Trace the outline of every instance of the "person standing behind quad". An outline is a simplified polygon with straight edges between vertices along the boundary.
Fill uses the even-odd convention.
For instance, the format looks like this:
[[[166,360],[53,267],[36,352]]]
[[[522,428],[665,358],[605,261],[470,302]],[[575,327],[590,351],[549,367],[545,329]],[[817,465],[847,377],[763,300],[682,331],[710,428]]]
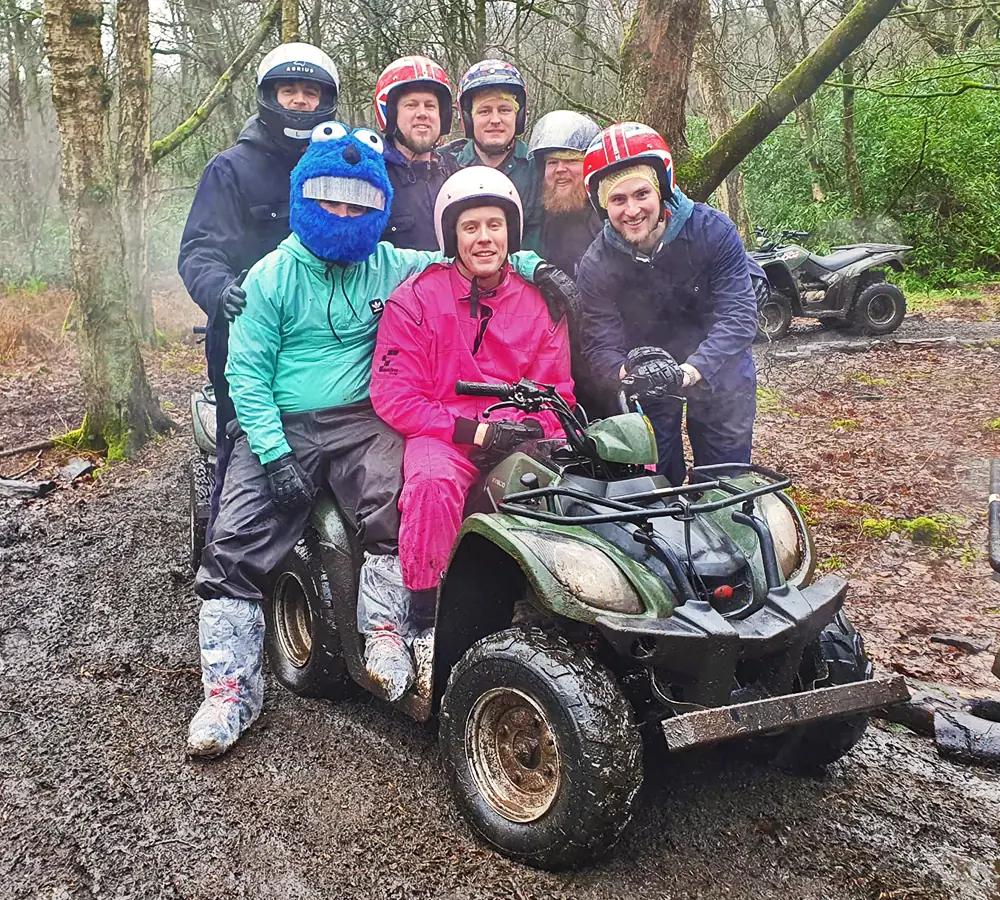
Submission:
[[[406,56],[388,65],[377,81],[374,102],[375,115],[386,142],[384,157],[394,193],[390,219],[382,238],[399,248],[430,250],[437,248],[434,226],[434,204],[442,183],[459,168],[453,157],[435,149],[442,133],[449,133],[452,123],[452,92],[445,70],[428,58],[421,56]]]
[[[600,132],[600,127],[588,117],[574,111],[558,110],[546,114],[534,125],[528,146],[528,158],[536,165],[542,188],[542,220],[539,252],[547,261],[573,276],[583,255],[601,229],[602,221],[589,202],[584,184],[584,155],[591,142]]]
[[[212,158],[202,174],[181,239],[178,269],[187,291],[208,317],[206,348],[208,375],[216,396],[216,480],[210,508],[209,533],[217,515],[225,475],[234,442],[226,433],[226,425],[236,417],[225,376],[230,321],[240,314],[246,301],[240,282],[244,273],[289,235],[289,175],[308,145],[313,128],[335,115],[340,81],[335,64],[321,49],[301,42],[279,45],[264,57],[257,70],[257,114],[247,122],[235,145]]]
[[[582,306],[581,326],[583,350],[594,374],[619,386],[620,379],[643,395],[643,408],[654,427],[659,453],[658,470],[676,486],[683,482],[686,472],[681,432],[683,393],[687,400],[687,427],[696,465],[750,461],[755,405],[756,375],[750,347],[757,332],[757,314],[746,254],[735,226],[723,213],[687,198],[675,185],[671,153],[665,141],[654,130],[638,123],[621,123],[606,129],[592,142],[585,157],[585,183],[594,208],[607,219],[602,232],[582,257],[577,276]]]
[[[541,218],[539,178],[536,167],[528,160],[527,145],[517,137],[525,132],[527,115],[527,91],[524,79],[514,65],[501,60],[487,59],[472,65],[459,83],[458,101],[465,137],[446,146],[445,150],[453,155],[460,168],[476,165],[484,165],[498,170],[513,182],[518,192],[524,212],[522,248],[536,250],[540,237]]]

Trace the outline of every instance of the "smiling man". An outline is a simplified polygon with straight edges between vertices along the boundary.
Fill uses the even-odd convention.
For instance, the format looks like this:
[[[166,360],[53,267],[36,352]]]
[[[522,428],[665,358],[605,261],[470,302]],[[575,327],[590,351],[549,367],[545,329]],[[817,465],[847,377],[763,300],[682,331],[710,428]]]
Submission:
[[[433,213],[435,200],[442,183],[459,168],[453,157],[436,149],[442,133],[447,134],[452,126],[452,92],[446,72],[435,62],[423,56],[407,56],[394,61],[382,73],[377,82],[374,101],[375,116],[386,140],[385,162],[394,191],[392,210],[383,238],[397,247],[426,250],[436,249]]]
[[[459,83],[458,104],[466,140],[454,141],[444,149],[454,157],[459,168],[481,165],[497,169],[513,182],[518,192],[524,213],[522,247],[537,250],[541,228],[540,181],[535,165],[528,160],[527,145],[517,137],[526,130],[527,112],[527,91],[525,81],[515,66],[502,60],[489,59],[473,64]]]
[[[440,248],[454,263],[433,266],[398,288],[390,297],[380,325],[372,372],[371,397],[377,415],[405,437],[403,490],[400,499],[400,557],[404,583],[409,590],[416,615],[401,626],[407,634],[433,621],[437,587],[461,525],[466,494],[481,471],[492,466],[524,441],[562,433],[552,412],[528,418],[516,411],[504,411],[485,420],[483,412],[494,400],[455,395],[456,381],[515,382],[523,378],[556,385],[560,393],[573,403],[566,318],[554,321],[540,292],[511,270],[507,257],[520,246],[522,211],[516,188],[505,175],[487,167],[469,167],[450,177],[439,194],[435,215]],[[413,662],[401,649],[397,664],[411,682],[414,674]]]
[[[592,373],[616,389],[623,379],[643,396],[643,407],[653,424],[659,451],[659,471],[677,486],[687,475],[680,427],[686,399],[688,432],[696,465],[750,461],[755,405],[756,374],[750,349],[757,330],[757,311],[746,254],[735,226],[723,213],[687,198],[674,182],[672,156],[662,136],[640,123],[621,123],[606,129],[589,146],[584,163],[585,184],[595,209],[606,219],[603,230],[582,258],[576,275],[582,299],[582,348]]]

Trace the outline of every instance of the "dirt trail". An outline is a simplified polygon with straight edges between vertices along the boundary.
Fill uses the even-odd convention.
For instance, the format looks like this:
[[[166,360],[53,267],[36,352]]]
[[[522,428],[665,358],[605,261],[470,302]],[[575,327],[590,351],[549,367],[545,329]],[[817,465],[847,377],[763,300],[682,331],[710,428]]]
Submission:
[[[941,762],[928,741],[878,728],[821,782],[788,777],[718,752],[650,762],[638,816],[614,854],[602,866],[571,875],[550,875],[514,865],[479,845],[454,809],[441,773],[434,734],[366,698],[334,705],[296,699],[269,680],[263,719],[227,759],[195,765],[181,755],[186,724],[199,699],[196,647],[196,602],[185,565],[186,488],[181,474],[187,439],[180,435],[106,476],[96,488],[0,512],[0,898],[464,898],[818,898],[992,898],[1000,886],[1000,778]]]

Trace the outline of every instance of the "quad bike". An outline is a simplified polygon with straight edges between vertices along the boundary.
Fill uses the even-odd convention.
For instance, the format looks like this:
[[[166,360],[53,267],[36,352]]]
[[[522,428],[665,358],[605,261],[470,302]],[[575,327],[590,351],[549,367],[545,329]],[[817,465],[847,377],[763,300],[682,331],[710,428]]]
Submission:
[[[751,254],[765,271],[771,290],[765,306],[759,305],[759,339],[778,341],[788,332],[793,316],[818,318],[824,326],[832,328],[851,327],[865,334],[884,335],[898,329],[906,313],[906,301],[902,290],[886,281],[886,268],[902,272],[905,253],[913,248],[908,246],[871,243],[835,247],[833,253],[825,256],[811,253],[799,245],[787,242],[809,238],[808,232],[783,231],[777,239],[768,238],[763,229],[757,228],[758,248]]]
[[[874,679],[860,637],[841,610],[848,583],[832,574],[813,582],[815,555],[803,518],[786,491],[790,479],[756,465],[721,465],[692,470],[694,483],[675,488],[646,468],[656,462],[656,440],[635,399],[619,398],[626,412],[590,424],[551,387],[521,380],[517,385],[457,383],[456,393],[497,399],[492,410],[553,411],[562,423],[566,439],[529,441],[490,470],[470,494],[464,521],[439,588],[432,653],[417,654],[418,682],[395,706],[419,722],[438,715],[441,756],[455,799],[477,834],[503,854],[539,867],[562,868],[588,863],[612,846],[631,819],[643,778],[643,734],[669,752],[735,739],[787,769],[813,772],[842,757],[865,732],[869,712],[908,697],[902,677]],[[271,577],[265,643],[270,669],[286,689],[303,696],[337,699],[360,687],[379,695],[363,664],[356,605],[361,554],[353,529],[328,493],[318,500],[303,538]]]

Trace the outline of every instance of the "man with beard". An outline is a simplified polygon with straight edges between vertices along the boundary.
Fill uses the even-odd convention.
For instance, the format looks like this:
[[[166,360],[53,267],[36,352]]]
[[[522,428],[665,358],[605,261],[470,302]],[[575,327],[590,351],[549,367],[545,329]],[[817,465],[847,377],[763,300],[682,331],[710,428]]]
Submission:
[[[756,377],[751,348],[757,329],[756,302],[748,267],[748,259],[734,224],[722,212],[688,199],[675,185],[671,153],[665,141],[654,130],[638,123],[621,123],[606,129],[589,146],[584,163],[585,186],[597,212],[607,219],[602,232],[584,254],[577,273],[582,305],[582,347],[595,376],[643,396],[643,409],[652,422],[659,450],[658,471],[676,485],[683,483],[686,472],[680,421],[686,398],[688,432],[696,465],[750,461],[755,404]]]
[[[572,111],[558,110],[544,115],[533,127],[527,157],[536,164],[542,184],[542,217],[540,254],[562,270],[572,275],[585,251],[601,229],[602,221],[588,201],[583,179],[584,155],[590,143],[600,133],[600,127],[586,116]]]
[[[242,311],[247,299],[241,284],[242,275],[289,235],[289,175],[309,144],[312,129],[335,114],[339,88],[339,75],[331,58],[317,47],[300,42],[279,45],[264,57],[257,70],[257,114],[247,122],[235,145],[213,157],[203,172],[181,239],[178,269],[187,291],[208,317],[206,352],[209,378],[216,398],[216,479],[211,501],[209,533],[216,517],[233,443],[225,428],[236,416],[225,375],[230,324]]]
[[[524,231],[522,247],[536,250],[540,237],[541,215],[537,167],[528,160],[527,145],[516,137],[526,131],[527,93],[524,79],[514,65],[501,60],[487,59],[473,65],[466,73],[459,84],[458,101],[465,137],[448,145],[445,150],[452,155],[460,168],[476,165],[484,165],[499,170],[513,182],[518,192],[524,212]]]
[[[452,93],[445,69],[424,56],[407,56],[394,61],[382,73],[377,82],[374,101],[376,120],[386,139],[384,158],[394,191],[394,196],[390,218],[382,239],[400,248],[431,250],[437,247],[433,214],[435,200],[442,184],[459,167],[452,157],[435,149],[442,133],[448,134],[452,125]]]

